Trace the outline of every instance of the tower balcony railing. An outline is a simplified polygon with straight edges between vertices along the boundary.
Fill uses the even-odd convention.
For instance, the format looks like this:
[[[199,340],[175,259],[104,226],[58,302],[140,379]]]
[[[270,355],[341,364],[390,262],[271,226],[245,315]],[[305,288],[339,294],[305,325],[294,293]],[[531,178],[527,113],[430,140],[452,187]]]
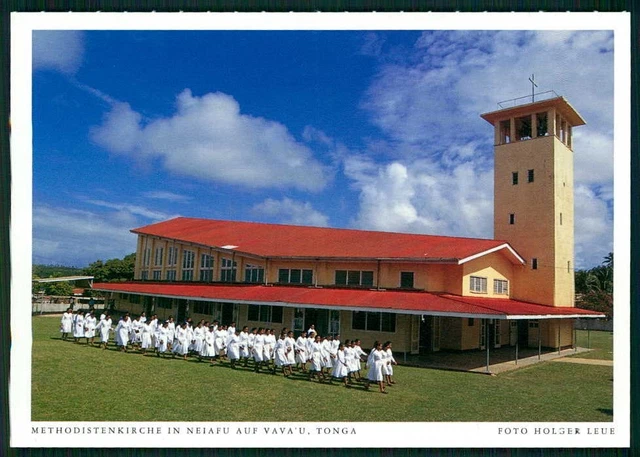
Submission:
[[[516,98],[498,102],[497,104],[501,110],[502,109],[510,108],[538,101],[559,97],[559,95],[553,90],[543,92]]]

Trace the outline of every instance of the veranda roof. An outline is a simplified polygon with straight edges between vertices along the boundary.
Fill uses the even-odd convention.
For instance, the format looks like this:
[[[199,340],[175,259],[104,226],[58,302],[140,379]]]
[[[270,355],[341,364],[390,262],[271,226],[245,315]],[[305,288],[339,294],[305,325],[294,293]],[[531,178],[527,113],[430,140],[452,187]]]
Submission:
[[[444,316],[466,318],[517,319],[602,318],[604,314],[573,307],[553,307],[510,299],[473,297],[415,291],[360,289],[299,286],[215,284],[171,283],[148,282],[101,283],[94,284],[93,288],[100,291],[114,292],[181,299],[232,303],[305,308],[314,308],[353,311],[373,311],[420,315]]]

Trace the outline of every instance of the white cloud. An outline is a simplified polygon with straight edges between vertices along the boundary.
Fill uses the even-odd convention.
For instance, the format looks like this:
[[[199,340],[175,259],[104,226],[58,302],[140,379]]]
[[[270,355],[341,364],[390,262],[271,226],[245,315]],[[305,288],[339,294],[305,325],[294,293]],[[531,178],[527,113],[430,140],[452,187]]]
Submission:
[[[574,198],[575,212],[575,226],[581,228],[575,232],[576,243],[575,250],[575,264],[577,268],[589,268],[601,264],[603,259],[609,252],[613,252],[612,229],[612,216],[607,207],[607,203],[590,188],[583,185],[575,186]]]
[[[389,231],[405,231],[430,234],[456,236],[492,237],[492,204],[493,174],[491,170],[479,170],[471,162],[463,163],[445,172],[438,163],[422,160],[405,164],[398,162],[377,166],[360,158],[353,158],[345,162],[345,174],[354,181],[354,186],[360,193],[360,209],[353,222],[354,226],[365,229]]]
[[[251,208],[253,213],[275,219],[280,223],[298,225],[304,225],[322,227],[328,226],[328,217],[320,212],[314,209],[309,202],[299,202],[286,197],[281,200],[277,200],[269,198]]]
[[[567,98],[586,120],[587,125],[574,129],[576,203],[576,263],[588,266],[594,259],[598,265],[600,254],[589,255],[589,241],[600,238],[606,247],[612,239],[611,194],[613,175],[613,38],[610,32],[594,31],[497,32],[436,31],[424,33],[415,44],[413,54],[404,59],[389,60],[380,55],[381,68],[362,99],[361,105],[384,136],[384,140],[370,143],[378,146],[367,151],[370,157],[386,157],[386,162],[377,163],[360,158],[345,163],[345,172],[360,193],[360,208],[354,224],[368,228],[432,232],[441,234],[492,237],[492,199],[493,129],[478,115],[498,109],[497,101],[530,94],[529,75],[535,74],[539,92],[552,89]]]
[[[192,197],[174,193],[166,191],[149,191],[142,193],[142,196],[146,198],[160,200],[164,200],[172,202],[185,202],[193,199]]]
[[[41,205],[35,207],[33,211],[33,263],[59,264],[83,267],[96,260],[101,259],[119,258],[136,251],[136,236],[128,231],[142,224],[130,213],[123,211],[101,214],[92,212]]]
[[[323,188],[329,180],[329,169],[315,159],[311,150],[294,138],[285,126],[277,122],[241,113],[239,104],[232,96],[218,92],[196,97],[187,89],[177,96],[177,112],[171,117],[152,120],[146,124],[142,124],[142,116],[125,103],[115,104],[100,126],[92,130],[91,137],[94,142],[114,153],[130,155],[145,162],[158,157],[170,172],[199,179],[240,185],[253,188],[295,188],[303,190],[317,191]]]
[[[33,70],[44,69],[49,69],[61,72],[67,74],[75,74],[81,65],[84,52],[83,32],[79,31],[37,30],[33,32],[33,44],[32,64]]]
[[[141,216],[154,221],[165,220],[179,216],[177,215],[172,215],[162,212],[150,209],[137,205],[118,203],[113,203],[101,200],[96,200],[88,199],[86,202],[94,205],[126,212],[128,214]]]

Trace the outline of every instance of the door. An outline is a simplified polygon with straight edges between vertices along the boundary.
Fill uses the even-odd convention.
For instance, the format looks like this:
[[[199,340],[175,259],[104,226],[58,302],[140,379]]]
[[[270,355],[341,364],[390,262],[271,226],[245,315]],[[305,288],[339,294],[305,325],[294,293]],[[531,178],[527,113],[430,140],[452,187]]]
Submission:
[[[486,337],[487,323],[487,319],[480,319],[480,323],[479,342],[479,348],[482,350],[486,349]]]
[[[303,332],[307,330],[305,327],[305,308],[295,308],[293,315],[293,321],[291,327],[296,337],[299,336]]]
[[[185,321],[187,316],[187,311],[188,309],[186,300],[178,300],[177,322],[180,323]]]
[[[304,323],[304,328],[308,329],[312,324],[315,325],[316,332],[318,335],[327,336],[329,332],[329,315],[328,310],[323,310],[310,308],[305,310]]]
[[[222,303],[221,318],[220,320],[222,325],[228,325],[235,321],[235,315],[234,311],[235,305],[231,303]]]
[[[522,319],[524,320],[518,320],[518,342],[519,346],[524,347],[528,347],[528,322],[530,321]]]
[[[500,348],[501,346],[501,320],[497,319],[494,320],[493,337],[493,347],[496,348]]]
[[[518,321],[514,320],[510,320],[512,321],[509,321],[509,330],[510,328],[509,337],[509,343],[511,346],[515,346],[518,341]]]
[[[340,333],[340,311],[334,310],[329,310],[329,325],[328,334],[334,337]]]

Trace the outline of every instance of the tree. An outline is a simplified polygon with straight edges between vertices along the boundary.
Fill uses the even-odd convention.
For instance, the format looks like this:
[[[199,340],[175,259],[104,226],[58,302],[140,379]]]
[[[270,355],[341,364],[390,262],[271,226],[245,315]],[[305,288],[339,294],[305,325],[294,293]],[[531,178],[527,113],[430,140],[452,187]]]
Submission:
[[[133,280],[134,276],[135,258],[135,252],[126,256],[122,259],[110,259],[105,262],[98,260],[92,263],[86,268],[83,271],[84,274],[94,276],[94,282],[113,282]]]
[[[66,281],[61,281],[59,282],[45,283],[45,295],[64,296],[69,296],[73,295],[73,288],[72,284]]]
[[[601,265],[588,270],[577,270],[575,276],[576,305],[581,308],[605,313],[609,319],[613,317],[613,253],[609,253],[604,259]]]

